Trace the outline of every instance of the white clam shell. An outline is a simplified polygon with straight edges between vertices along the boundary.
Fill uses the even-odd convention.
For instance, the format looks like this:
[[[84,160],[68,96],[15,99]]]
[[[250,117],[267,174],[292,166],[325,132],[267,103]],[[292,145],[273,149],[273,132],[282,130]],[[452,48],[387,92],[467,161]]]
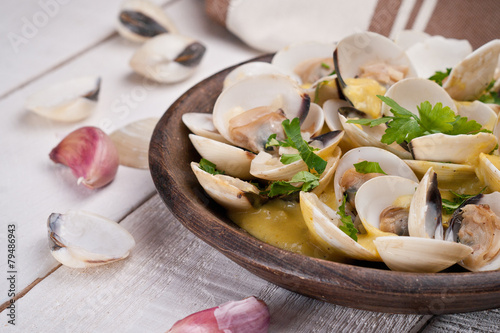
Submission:
[[[487,185],[490,190],[495,191],[500,191],[500,171],[496,165],[491,161],[495,161],[498,164],[500,161],[500,157],[493,155],[488,155],[482,152],[479,156],[479,164],[475,170],[478,178]]]
[[[148,118],[133,122],[117,130],[110,134],[110,137],[118,151],[120,163],[122,165],[142,169],[148,169],[149,165],[148,161],[149,147],[150,140],[155,127],[159,119],[157,118]]]
[[[416,72],[410,60],[402,48],[386,37],[373,32],[361,32],[350,35],[338,42],[334,58],[337,57],[337,75],[341,76],[341,80],[358,77],[361,73],[360,68],[365,65],[377,62],[383,62],[389,65],[401,65],[409,67],[406,77],[413,77],[417,76]]]
[[[192,162],[191,167],[200,184],[211,198],[227,209],[232,210],[250,210],[253,206],[253,202],[248,195],[259,196],[259,190],[253,185],[233,177],[225,175],[213,175],[202,170],[197,162]]]
[[[349,102],[344,100],[336,99],[328,99],[323,105],[323,109],[325,116],[325,122],[331,131],[338,130],[342,130],[343,128],[342,124],[339,117],[338,109],[341,107],[346,107],[350,106]]]
[[[437,175],[432,168],[429,168],[418,185],[411,201],[408,219],[408,229],[410,237],[416,237],[442,239],[444,234],[442,223],[442,205],[441,196],[437,184]]]
[[[497,114],[486,104],[477,100],[472,102],[456,102],[457,107],[458,115],[469,118],[467,120],[474,120],[480,124],[481,124],[483,128],[488,130],[493,131],[498,119]]]
[[[380,260],[377,255],[362,246],[337,227],[342,224],[340,217],[335,211],[319,200],[316,194],[312,193],[300,192],[300,205],[305,222],[309,230],[326,251],[333,252],[339,252],[351,258],[362,260],[368,260],[375,261]]]
[[[225,143],[229,143],[229,141],[222,137],[214,126],[213,121],[213,115],[210,113],[200,113],[194,112],[192,113],[187,113],[182,115],[182,119],[183,123],[187,126],[190,131],[197,135],[205,137],[214,140]]]
[[[370,179],[361,186],[356,193],[355,202],[358,215],[364,225],[368,224],[375,228],[380,229],[380,215],[383,210],[392,205],[400,198],[404,196],[413,196],[419,183],[407,178],[396,176],[387,175]]]
[[[143,76],[152,80],[162,83],[172,83],[184,80],[194,74],[205,52],[205,47],[201,44],[192,38],[176,34],[160,34],[148,40],[135,52],[130,61],[130,65],[134,71]]]
[[[29,110],[39,115],[53,120],[65,122],[75,122],[87,118],[93,112],[96,107],[100,89],[101,79],[97,76],[84,76],[49,86],[29,96],[25,103],[25,107]]]
[[[224,90],[217,99],[213,109],[213,118],[214,126],[225,139],[234,144],[234,141],[230,134],[229,127],[229,123],[230,119],[244,112],[258,107],[274,105],[282,108],[287,118],[292,119],[300,116],[303,111],[304,94],[295,82],[285,76],[279,75],[267,74],[254,77],[245,78]]]
[[[158,34],[165,33],[177,33],[177,29],[172,21],[162,9],[162,8],[150,1],[146,0],[128,0],[123,2],[116,24],[116,28],[120,35],[129,40],[135,42],[143,42]]]
[[[387,237],[378,237],[374,242],[381,257],[384,262],[391,270],[407,272],[432,273],[438,272],[447,268],[458,262],[473,252],[471,247],[462,244],[450,242],[442,240],[413,237],[395,236],[389,236]]]
[[[81,211],[69,211],[65,214],[55,213],[51,214],[47,222],[49,240],[52,254],[56,260],[67,266],[75,268],[82,268],[100,265],[126,258],[131,250],[135,246],[135,242],[132,236],[127,230],[117,223],[98,215],[92,213]]]
[[[268,180],[290,180],[297,172],[309,170],[306,164],[302,159],[289,164],[284,164],[279,161],[279,158],[275,157],[268,153],[263,151],[258,154],[252,161],[250,168],[250,173],[255,177]],[[335,155],[335,150],[342,138],[345,132],[341,131],[331,132],[331,137],[325,147],[316,152],[316,154],[326,160],[328,166],[328,162],[333,158],[338,159],[338,151]]]
[[[328,69],[321,67],[321,63],[326,61],[331,61],[335,45],[331,43],[324,43],[313,41],[292,44],[276,52],[271,62],[275,67],[279,69],[284,73],[294,79],[300,84],[311,84],[321,78],[330,74],[333,70],[333,66]],[[303,82],[297,72],[299,66],[304,64],[309,63],[317,69],[315,74],[319,75],[316,77],[312,74],[308,76],[315,78],[312,80]],[[315,62],[317,66],[313,65]]]
[[[432,36],[420,42],[416,43],[407,49],[406,52],[416,69],[418,76],[422,78],[429,78],[437,71],[444,71],[448,68],[453,68],[464,58],[472,52],[472,45],[466,40],[461,40],[449,38],[445,38],[441,36]]]
[[[255,157],[255,154],[237,147],[200,136],[189,134],[189,137],[193,145],[200,155],[204,158],[215,164],[218,170],[224,171],[227,175],[243,179],[250,179],[254,178],[250,173],[250,166],[252,161]]]
[[[342,189],[340,185],[340,181],[343,175],[348,169],[353,168],[353,164],[363,161],[378,162],[383,171],[389,175],[393,175],[406,178],[414,182],[418,182],[418,179],[411,169],[404,161],[397,156],[385,150],[374,147],[359,147],[351,150],[345,153],[340,160],[334,178],[334,186],[336,199],[339,204],[342,202],[343,198]]]
[[[443,83],[443,87],[450,95],[454,100],[465,101],[477,99],[490,83],[494,77],[495,69],[497,68],[500,51],[500,39],[495,39],[483,45],[469,55],[453,68],[447,80]]]
[[[421,78],[409,78],[397,82],[388,89],[385,96],[392,99],[404,108],[418,115],[417,107],[424,101],[429,101],[432,106],[439,102],[444,106],[447,106],[457,114],[457,109],[454,101],[443,88],[433,81]],[[392,115],[390,108],[387,104],[383,103],[382,108],[382,115]]]
[[[224,80],[223,85],[223,89],[225,89],[239,81],[248,77],[252,77],[261,75],[265,74],[286,75],[279,68],[269,63],[265,62],[257,62],[252,62],[241,65],[236,68],[229,73]]]
[[[448,163],[427,161],[423,160],[404,160],[407,165],[412,169],[419,178],[423,177],[427,170],[432,167],[437,174],[438,182],[441,184],[445,183],[450,184],[459,182],[470,181],[476,176],[474,167],[470,165],[462,164]]]
[[[450,162],[458,164],[469,164],[474,165],[476,164],[480,153],[490,153],[497,145],[497,139],[493,134],[481,132],[474,135],[449,135],[438,133],[415,138],[409,143],[409,147],[414,159],[419,160],[424,160],[440,162]]]

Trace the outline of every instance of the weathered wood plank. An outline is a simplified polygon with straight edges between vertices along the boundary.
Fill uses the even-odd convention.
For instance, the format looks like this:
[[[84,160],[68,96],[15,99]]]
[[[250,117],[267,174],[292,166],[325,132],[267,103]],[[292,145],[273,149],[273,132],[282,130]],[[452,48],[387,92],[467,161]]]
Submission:
[[[168,8],[170,15],[178,18],[178,29],[185,34],[201,40],[207,45],[207,53],[195,75],[184,82],[168,85],[153,84],[133,73],[128,64],[130,58],[138,46],[116,36],[20,89],[0,101],[2,113],[0,142],[2,146],[2,161],[0,171],[5,176],[0,188],[0,208],[4,215],[0,223],[0,256],[6,259],[7,224],[15,223],[17,227],[17,270],[16,292],[20,292],[38,278],[43,277],[58,264],[49,253],[45,221],[51,212],[64,212],[70,209],[81,209],[93,212],[118,221],[155,192],[149,171],[120,167],[116,178],[110,185],[98,190],[90,190],[76,184],[76,180],[68,168],[56,165],[49,159],[48,154],[66,134],[81,126],[98,126],[108,133],[133,121],[148,117],[160,117],[166,110],[183,92],[202,79],[223,68],[253,57],[257,52],[245,46],[221,27],[215,26],[205,16],[203,6],[195,0],[173,2]],[[66,124],[50,121],[25,110],[23,106],[27,96],[45,86],[77,76],[96,73],[102,77],[101,92],[97,108],[94,114],[82,122]],[[0,279],[0,290],[7,290],[7,279]],[[7,272],[7,261],[1,260],[0,271]],[[0,305],[9,299],[6,293],[0,293]]]
[[[100,267],[82,270],[71,269],[63,266],[41,282],[16,303],[18,314],[18,326],[28,331],[45,332],[164,332],[176,321],[194,312],[226,302],[254,295],[263,299],[269,306],[272,318],[270,332],[374,332],[409,331],[419,326],[427,317],[415,315],[397,315],[378,313],[346,308],[308,298],[278,287],[251,274],[198,239],[174,219],[157,195],[156,195],[120,223],[135,236],[137,244],[130,257],[120,262]]]
[[[424,333],[465,332],[500,332],[500,308],[487,311],[482,311],[467,313],[453,314],[436,316],[436,317],[432,319],[422,332]]]

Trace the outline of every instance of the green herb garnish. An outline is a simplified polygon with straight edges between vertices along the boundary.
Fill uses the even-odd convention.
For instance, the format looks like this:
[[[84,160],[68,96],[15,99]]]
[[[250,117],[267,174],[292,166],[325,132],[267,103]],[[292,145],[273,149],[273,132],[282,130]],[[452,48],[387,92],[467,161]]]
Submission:
[[[350,237],[357,242],[357,235],[358,231],[354,225],[352,221],[352,217],[345,212],[345,206],[347,195],[344,195],[342,203],[339,208],[338,213],[340,217],[340,219],[343,224],[338,226],[339,228],[340,229]]]
[[[454,196],[453,200],[442,199],[442,205],[443,209],[446,214],[451,214],[461,205],[468,199],[482,193],[487,188],[485,187],[477,194],[468,195],[470,194],[460,194],[450,190],[450,191]]]
[[[356,172],[364,174],[373,173],[379,173],[387,175],[381,168],[379,163],[377,162],[363,161],[352,165],[355,167]]]
[[[442,86],[443,82],[444,79],[449,76],[450,72],[451,72],[452,68],[448,68],[447,67],[446,72],[437,71],[428,79],[434,81],[441,86]]]
[[[450,135],[469,134],[475,134],[479,132],[491,132],[482,128],[480,124],[473,120],[469,120],[465,117],[458,116],[448,107],[438,103],[433,107],[430,102],[426,101],[417,106],[419,115],[414,114],[408,110],[402,107],[389,97],[378,95],[376,96],[391,107],[391,111],[395,116],[387,116],[376,119],[351,119],[346,122],[370,126],[372,127],[386,122],[388,127],[381,139],[382,143],[390,144],[394,142],[400,144],[404,142],[409,142],[414,138],[436,133],[441,133]]]
[[[267,193],[269,197],[272,197],[280,195],[289,195],[295,192],[300,191],[309,192],[314,188],[319,185],[319,177],[309,172],[305,171],[300,171],[292,177],[291,181],[276,181],[271,184]],[[297,186],[291,184],[302,183],[301,185]]]
[[[225,172],[216,169],[216,165],[208,160],[203,158],[202,158],[199,163],[199,165],[200,169],[213,175],[221,174],[225,174]]]
[[[322,174],[326,167],[327,162],[316,154],[314,152],[314,148],[308,145],[308,143],[302,138],[300,128],[300,123],[298,118],[294,118],[290,123],[290,119],[285,119],[282,123],[287,139],[293,143],[292,147],[298,150],[301,158],[302,158],[308,167],[309,171],[313,170],[318,174]]]
[[[499,92],[491,91],[496,81],[492,80],[489,84],[485,90],[485,93],[481,96],[480,96],[478,100],[484,103],[492,104],[496,104],[500,105],[500,97],[498,93]]]

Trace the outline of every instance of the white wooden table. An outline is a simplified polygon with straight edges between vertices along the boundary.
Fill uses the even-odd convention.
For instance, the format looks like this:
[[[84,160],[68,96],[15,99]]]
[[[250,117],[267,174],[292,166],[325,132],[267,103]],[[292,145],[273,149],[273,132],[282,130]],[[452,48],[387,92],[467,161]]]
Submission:
[[[149,172],[121,166],[113,183],[102,189],[92,191],[77,185],[68,168],[56,165],[48,158],[48,153],[68,132],[85,125],[99,126],[108,133],[132,121],[148,117],[160,117],[172,102],[192,85],[226,67],[259,55],[258,51],[250,48],[206,17],[203,2],[198,0],[157,1],[173,19],[180,32],[198,39],[207,46],[207,52],[199,70],[192,78],[177,84],[144,87],[143,80],[131,71],[127,63],[138,45],[122,39],[113,29],[120,1],[74,0],[19,1],[3,0],[0,6],[0,111],[1,173],[0,192],[1,223],[0,228],[0,332],[164,332],[176,321],[194,312],[224,303],[254,295],[266,301],[271,311],[271,332],[400,331],[424,332],[467,331],[496,331],[500,322],[500,310],[463,314],[435,316],[385,314],[346,308],[314,300],[283,289],[252,275],[195,237],[174,218],[156,194]],[[133,234],[137,244],[130,257],[114,264],[81,270],[66,268],[55,261],[49,252],[45,221],[52,212],[64,212],[70,209],[88,210],[118,221]],[[79,123],[65,124],[49,121],[27,111],[23,106],[27,96],[47,85],[89,73],[102,75],[102,88],[97,111],[89,118]],[[10,310],[5,308],[10,304],[7,258],[7,227],[10,223],[16,225],[15,292],[15,326],[8,323]]]

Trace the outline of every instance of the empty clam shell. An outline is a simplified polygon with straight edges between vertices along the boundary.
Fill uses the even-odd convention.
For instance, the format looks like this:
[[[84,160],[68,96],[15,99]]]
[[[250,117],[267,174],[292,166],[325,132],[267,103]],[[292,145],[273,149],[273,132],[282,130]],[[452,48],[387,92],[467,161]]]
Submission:
[[[176,33],[177,29],[171,20],[159,6],[147,0],[128,0],[123,3],[118,17],[117,26],[117,30],[122,37],[135,42],[143,42],[150,38],[163,33]]]
[[[70,210],[66,214],[52,213],[49,217],[47,223],[49,242],[51,252],[55,259],[67,266],[75,268],[82,268],[100,265],[126,258],[135,244],[134,238],[127,230],[115,222],[95,214],[83,211],[78,211]]]
[[[199,136],[225,143],[229,143],[217,130],[214,125],[213,121],[213,117],[211,113],[200,113],[195,112],[191,113],[187,113],[182,115],[182,120],[184,124],[188,127],[190,131]]]
[[[50,86],[28,97],[26,101],[25,106],[28,110],[47,118],[59,121],[68,122],[75,122],[86,118],[92,113],[96,106],[100,90],[101,78],[96,76],[87,76],[77,78]]]
[[[181,81],[192,75],[196,70],[203,57],[206,50],[205,46],[193,39],[188,37],[176,34],[161,34],[152,38],[143,44],[135,53],[130,61],[130,65],[135,72],[157,82],[166,83],[171,83]]]
[[[148,159],[148,155],[150,139],[157,122],[158,122],[158,118],[147,118],[129,124],[111,133],[110,137],[118,151],[119,159],[121,165],[142,169],[149,169]]]

